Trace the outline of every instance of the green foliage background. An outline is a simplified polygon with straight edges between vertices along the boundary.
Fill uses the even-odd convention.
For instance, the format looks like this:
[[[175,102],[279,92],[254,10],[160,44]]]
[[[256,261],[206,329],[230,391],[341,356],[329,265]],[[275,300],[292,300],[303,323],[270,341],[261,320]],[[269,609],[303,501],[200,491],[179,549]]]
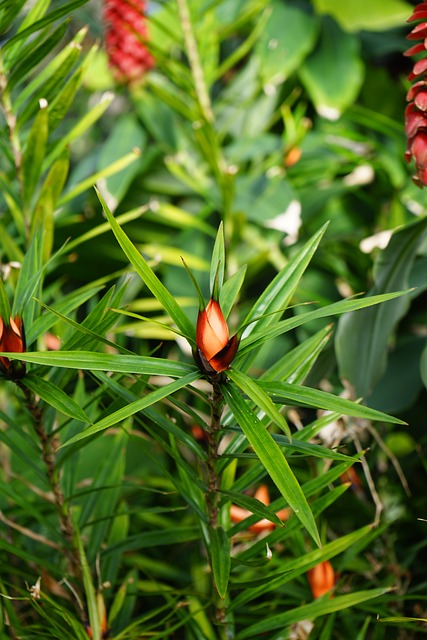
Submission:
[[[26,330],[27,374],[18,384],[4,378],[0,384],[0,554],[0,638],[76,638],[103,638],[104,605],[111,638],[168,638],[195,640],[302,637],[304,626],[311,640],[416,638],[426,633],[425,505],[427,374],[427,197],[413,183],[404,159],[403,119],[409,62],[402,57],[411,5],[400,0],[336,1],[326,0],[172,0],[148,3],[149,46],[157,63],[138,86],[116,85],[102,46],[101,6],[95,1],[3,0],[0,6],[0,192],[1,318],[22,314]],[[248,322],[235,363],[217,390],[225,400],[219,453],[212,462],[212,446],[194,428],[212,429],[216,389],[199,373],[192,360],[198,301],[182,263],[182,256],[208,298],[220,261],[221,305],[232,332]],[[333,598],[312,599],[305,572],[330,558],[338,577]],[[297,516],[256,538],[247,528],[262,517],[277,523],[276,511],[290,505]],[[253,513],[241,523],[230,522],[231,502]],[[259,484],[269,485],[271,507],[252,498]],[[339,480],[351,466],[358,474],[352,486]],[[219,483],[213,493],[208,486],[212,469]],[[41,594],[28,590],[40,578]],[[209,494],[218,511],[213,520]]]

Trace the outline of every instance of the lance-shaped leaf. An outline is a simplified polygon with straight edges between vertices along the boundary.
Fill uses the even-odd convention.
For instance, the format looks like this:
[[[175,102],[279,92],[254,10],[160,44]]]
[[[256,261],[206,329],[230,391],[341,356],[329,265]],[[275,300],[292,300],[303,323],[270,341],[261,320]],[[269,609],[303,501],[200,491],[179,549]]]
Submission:
[[[98,197],[109,221],[112,229],[119,243],[127,257],[143,281],[169,314],[183,334],[189,339],[194,341],[195,332],[194,327],[174,298],[160,281],[151,268],[118,224],[101,195],[97,190]]]
[[[275,424],[291,439],[291,433],[285,417],[278,411],[268,394],[268,387],[262,388],[251,378],[242,372],[231,368],[227,373],[228,377],[254,402],[256,407],[262,410],[270,419]]]
[[[86,351],[52,351],[50,352],[38,352],[18,354],[14,353],[0,354],[13,358],[40,365],[54,366],[82,370],[93,370],[145,375],[155,375],[177,377],[196,372],[193,365],[169,361],[161,358],[117,354],[97,353]]]
[[[62,413],[72,418],[87,423],[92,422],[82,408],[68,395],[61,389],[49,381],[35,376],[28,375],[22,380],[22,384],[39,396],[44,401]]]
[[[221,385],[224,397],[239,425],[270,476],[285,499],[298,518],[319,546],[321,544],[314,518],[303,492],[283,453],[272,437],[250,408],[247,403],[241,396],[237,388],[232,383]]]
[[[216,587],[221,598],[226,598],[231,564],[230,547],[230,540],[222,527],[219,526],[211,528],[210,533],[210,550],[213,574]]]
[[[293,404],[314,407],[320,409],[327,410],[370,420],[389,422],[397,424],[406,424],[402,421],[382,412],[320,390],[302,386],[291,384],[284,382],[266,382],[260,381],[258,385],[266,390],[275,402],[286,404]]]
[[[116,424],[163,399],[176,391],[190,384],[202,376],[199,372],[195,372],[168,384],[163,386],[156,390],[116,411],[93,425],[81,433],[76,435],[65,442],[62,446],[67,446],[74,443],[91,436]]]

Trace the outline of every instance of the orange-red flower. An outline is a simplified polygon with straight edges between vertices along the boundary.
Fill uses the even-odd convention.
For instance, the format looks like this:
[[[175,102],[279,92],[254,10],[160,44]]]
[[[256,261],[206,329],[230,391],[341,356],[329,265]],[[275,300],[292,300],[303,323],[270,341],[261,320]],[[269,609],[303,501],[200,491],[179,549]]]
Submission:
[[[230,517],[233,522],[237,523],[242,521],[251,516],[253,514],[248,510],[240,507],[236,505],[232,504],[230,508]],[[274,529],[276,525],[269,520],[263,518],[247,528],[252,533],[257,534],[265,531],[268,532]],[[270,499],[267,485],[263,484],[257,490],[253,496],[263,504],[267,506],[270,504]],[[277,511],[276,515],[283,521],[289,519],[290,515],[290,510],[287,508]]]
[[[327,560],[325,560],[308,571],[307,574],[308,581],[314,598],[318,598],[331,591],[335,584],[335,573],[331,563]]]
[[[0,351],[4,352],[19,353],[25,352],[25,336],[23,326],[22,319],[15,315],[15,319],[11,317],[7,323],[0,316]],[[0,356],[0,367],[10,379],[17,379],[22,378],[25,374],[25,364],[19,361],[11,360],[5,356]]]
[[[239,343],[237,335],[229,339],[229,332],[227,324],[218,301],[211,297],[209,303],[203,310],[199,311],[196,330],[196,336],[197,354],[199,363],[205,372],[212,373],[218,373],[227,369],[231,363],[237,351]]]

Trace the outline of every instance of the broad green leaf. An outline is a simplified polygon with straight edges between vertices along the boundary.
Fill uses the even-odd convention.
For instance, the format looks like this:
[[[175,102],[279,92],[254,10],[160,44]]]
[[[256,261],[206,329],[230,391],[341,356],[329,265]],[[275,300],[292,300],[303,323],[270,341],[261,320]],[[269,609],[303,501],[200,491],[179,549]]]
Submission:
[[[224,397],[239,425],[267,471],[281,493],[297,517],[305,527],[316,543],[320,546],[320,539],[312,513],[299,484],[282,452],[272,437],[247,404],[241,397],[238,390],[231,384],[222,385]]]
[[[390,588],[379,588],[371,590],[358,591],[331,599],[329,598],[320,598],[311,603],[299,607],[282,613],[270,615],[267,620],[264,620],[247,627],[241,632],[236,635],[236,640],[244,640],[248,638],[254,638],[257,634],[261,634],[265,632],[270,632],[276,629],[282,629],[299,621],[307,619],[314,620],[318,617],[338,611],[346,610],[349,608],[381,596],[390,591]]]
[[[353,32],[363,30],[367,30],[376,32],[383,31],[404,25],[413,10],[413,6],[409,3],[402,0],[346,0],[346,2],[338,2],[335,0],[314,0],[313,3],[317,12],[329,15],[339,22],[342,28],[348,31]]]
[[[66,393],[51,382],[40,377],[28,375],[23,379],[22,384],[27,387],[41,398],[45,402],[60,412],[74,419],[87,423],[92,422],[86,414],[84,410]]]
[[[270,2],[271,12],[255,50],[255,54],[259,58],[261,79],[264,85],[273,84],[277,85],[283,83],[294,71],[298,69],[304,59],[314,46],[319,24],[319,19],[303,8],[289,2],[283,3],[277,0]]]
[[[222,599],[226,598],[231,565],[230,546],[230,541],[222,526],[210,528],[210,551],[213,575],[215,583],[218,593]]]
[[[268,381],[259,381],[260,387],[266,390],[275,402],[286,404],[294,404],[314,407],[319,409],[328,410],[356,417],[379,421],[389,422],[397,424],[405,424],[404,422],[396,418],[391,417],[384,413],[320,390],[282,382]]]
[[[317,110],[320,115],[334,120],[354,102],[359,92],[364,79],[364,69],[359,50],[359,40],[351,34],[343,32],[337,24],[328,18],[323,20],[320,42],[310,57],[306,59],[299,71],[299,75]]]
[[[278,322],[275,326],[269,328],[267,332],[257,331],[247,337],[242,339],[237,355],[234,361],[236,363],[250,350],[261,347],[266,341],[282,334],[295,328],[317,319],[327,317],[361,309],[389,301],[402,296],[408,294],[410,290],[400,291],[357,299],[346,299],[326,306],[304,314]]]
[[[192,365],[175,362],[163,359],[143,356],[119,355],[86,351],[49,351],[18,354],[14,353],[7,353],[8,357],[42,365],[68,368],[82,370],[89,370],[108,371],[139,375],[155,375],[177,377],[196,373],[196,368]]]
[[[124,252],[143,281],[151,291],[156,298],[161,302],[165,309],[185,336],[194,341],[195,329],[189,319],[176,302],[174,298],[160,281],[136,248],[118,224],[98,190],[97,193],[98,197],[115,235]]]
[[[152,405],[178,390],[190,384],[202,376],[198,371],[187,375],[171,383],[167,384],[126,406],[116,411],[93,425],[87,429],[66,441],[62,446],[68,446],[74,443],[91,436],[112,426],[128,418],[138,412]]]
[[[339,320],[335,341],[336,353],[341,377],[347,379],[354,388],[356,396],[369,397],[385,371],[387,363],[388,347],[391,336],[397,324],[406,312],[410,303],[410,296],[405,296],[371,309],[367,309],[356,314],[348,314]],[[427,232],[427,217],[421,219],[398,230],[393,234],[387,247],[381,252],[374,266],[374,286],[366,299],[372,299],[378,293],[385,293],[407,287],[409,277],[418,249]]]
[[[44,159],[48,135],[48,123],[47,102],[40,101],[39,105],[40,107],[31,129],[23,155],[22,160],[22,171],[23,193],[24,204],[28,206],[35,191],[41,172],[42,163]]]
[[[268,389],[268,386],[261,387],[251,378],[242,372],[232,368],[227,371],[227,376],[249,397],[251,401],[255,403],[255,407],[262,410],[274,424],[278,426],[290,439],[291,433],[285,418],[277,409],[268,394],[264,389]]]

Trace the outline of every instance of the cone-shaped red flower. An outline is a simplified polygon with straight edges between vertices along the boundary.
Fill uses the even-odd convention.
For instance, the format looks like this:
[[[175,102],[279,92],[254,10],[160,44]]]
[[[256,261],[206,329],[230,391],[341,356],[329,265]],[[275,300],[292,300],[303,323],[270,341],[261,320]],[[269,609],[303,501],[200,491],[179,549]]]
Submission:
[[[105,34],[105,43],[109,64],[113,71],[115,77],[118,82],[131,83],[141,79],[144,75],[153,65],[154,61],[145,44],[148,38],[148,32],[145,11],[146,2],[142,0],[104,0],[103,16],[106,27]]]
[[[407,148],[405,157],[408,162],[414,159],[417,171],[413,179],[418,186],[427,186],[427,57],[423,57],[415,63],[412,72],[407,76],[410,81],[416,80],[407,95],[408,105],[405,112],[405,131],[407,139]],[[411,40],[422,40],[405,52],[406,57],[421,53],[427,56],[427,23],[423,21],[416,25],[407,37]],[[408,23],[427,19],[427,2],[421,2],[414,9]]]
[[[25,352],[25,337],[22,320],[17,316],[14,318],[11,317],[6,323],[0,316],[0,351],[4,352],[21,353]],[[0,356],[0,368],[10,379],[14,380],[22,378],[25,374],[25,364],[19,361],[11,360],[5,356]]]
[[[203,310],[199,311],[196,330],[196,340],[198,360],[203,370],[209,373],[220,373],[228,368],[235,356],[238,348],[239,342],[237,335],[234,335],[230,340],[228,327],[219,303],[212,297],[207,305]]]
[[[312,568],[307,573],[307,577],[314,598],[318,598],[332,590],[335,584],[335,572],[330,562],[326,560]]]

